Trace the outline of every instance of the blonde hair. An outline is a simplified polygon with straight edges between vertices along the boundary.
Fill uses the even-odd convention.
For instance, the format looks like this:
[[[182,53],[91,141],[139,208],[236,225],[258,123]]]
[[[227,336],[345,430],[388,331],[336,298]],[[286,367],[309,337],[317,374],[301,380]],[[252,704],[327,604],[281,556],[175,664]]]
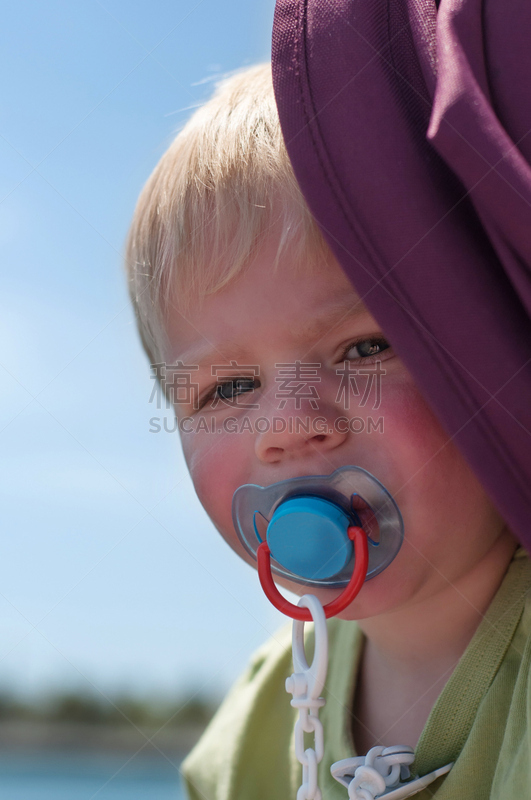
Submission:
[[[127,241],[126,264],[130,292],[142,341],[152,362],[160,361],[164,331],[163,317],[171,312],[170,302],[183,314],[193,304],[225,287],[248,266],[267,234],[273,232],[278,238],[277,256],[271,268],[277,269],[280,255],[290,246],[290,261],[295,267],[309,270],[321,260],[327,248],[299,190],[283,141],[273,93],[270,64],[264,64],[245,70],[222,82],[212,98],[194,114],[161,159],[140,195]]]

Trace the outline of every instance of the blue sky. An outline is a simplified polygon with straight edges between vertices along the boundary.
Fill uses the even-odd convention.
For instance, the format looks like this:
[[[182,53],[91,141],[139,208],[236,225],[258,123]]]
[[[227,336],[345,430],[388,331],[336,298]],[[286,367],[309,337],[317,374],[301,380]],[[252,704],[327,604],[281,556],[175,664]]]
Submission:
[[[151,377],[136,335],[121,268],[124,237],[140,188],[192,108],[208,96],[216,76],[269,57],[274,0],[177,0],[154,3],[88,0],[74,3],[53,1],[4,5],[0,59],[4,78],[0,118],[0,238],[2,245],[2,291],[0,299],[0,488],[3,524],[0,560],[0,685],[28,694],[66,685],[96,690],[171,693],[190,688],[219,692],[240,672],[252,650],[284,621],[261,595],[255,573],[237,559],[219,538],[195,497],[176,434],[149,434]]]

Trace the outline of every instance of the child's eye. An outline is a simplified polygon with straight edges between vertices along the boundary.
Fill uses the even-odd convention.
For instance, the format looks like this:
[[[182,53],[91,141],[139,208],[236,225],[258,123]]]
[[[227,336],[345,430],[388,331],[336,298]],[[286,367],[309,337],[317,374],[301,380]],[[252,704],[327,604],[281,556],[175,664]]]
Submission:
[[[364,359],[378,356],[386,350],[390,348],[390,344],[382,337],[372,337],[349,344],[343,355],[342,360],[348,360]]]
[[[233,401],[241,394],[252,392],[256,389],[260,387],[260,381],[252,377],[240,377],[229,379],[219,383],[200,401],[199,408],[203,408],[210,401],[214,406],[220,401],[227,403]]]
[[[234,378],[217,385],[214,392],[214,396],[224,400],[233,400],[237,395],[254,391],[257,387],[255,378]]]

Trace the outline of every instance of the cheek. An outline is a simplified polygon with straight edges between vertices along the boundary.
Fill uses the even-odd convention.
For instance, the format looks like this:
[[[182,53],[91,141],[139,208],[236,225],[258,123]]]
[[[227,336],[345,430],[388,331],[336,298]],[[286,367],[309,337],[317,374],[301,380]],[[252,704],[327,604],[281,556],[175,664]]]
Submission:
[[[384,418],[384,435],[374,434],[371,453],[366,453],[368,461],[394,497],[403,516],[405,533],[404,542],[396,558],[383,573],[366,583],[358,599],[342,616],[347,619],[360,619],[378,614],[430,596],[472,569],[499,536],[503,523],[476,477],[446,433],[410,379],[406,377],[386,387],[382,393],[381,413]]]
[[[358,442],[358,450],[362,460],[361,466],[370,465],[368,469],[380,479],[398,501],[398,495],[409,495],[414,486],[420,486],[434,470],[439,472],[442,465],[454,460],[456,452],[442,428],[407,373],[402,372],[383,381],[380,407],[376,416],[382,426]]]
[[[392,475],[391,479],[396,495],[412,491],[414,487],[425,487],[426,482],[446,484],[449,480],[454,484],[456,473],[465,476],[478,483],[458,450],[444,430],[412,381],[407,379],[388,387],[382,409],[386,442],[385,455],[392,465]]]
[[[245,445],[246,434],[224,434],[196,433],[182,436],[183,451],[198,498],[215,526],[230,545],[239,551],[239,545],[232,523],[232,498],[235,490],[243,483],[249,482],[245,478],[249,473],[244,455],[248,450]]]
[[[409,551],[409,556],[420,561],[427,559],[426,565],[436,562],[443,573],[453,572],[469,560],[473,561],[489,549],[500,530],[501,519],[474,473],[411,381],[407,381],[388,392],[384,414],[388,443],[392,453],[392,477],[389,488],[396,500],[404,517],[405,533],[404,554]]]

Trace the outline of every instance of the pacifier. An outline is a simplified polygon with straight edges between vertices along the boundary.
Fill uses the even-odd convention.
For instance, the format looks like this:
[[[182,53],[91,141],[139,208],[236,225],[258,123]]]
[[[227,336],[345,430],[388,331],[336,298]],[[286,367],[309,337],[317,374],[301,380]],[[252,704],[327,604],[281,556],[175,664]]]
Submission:
[[[232,511],[234,526],[239,539],[246,550],[258,563],[259,577],[266,595],[277,608],[295,619],[306,620],[308,611],[284,599],[273,582],[272,572],[302,585],[344,589],[340,596],[324,607],[327,618],[336,614],[352,601],[365,581],[379,574],[396,557],[403,540],[403,521],[397,505],[388,491],[374,476],[359,466],[343,466],[327,476],[306,476],[285,480],[266,487],[250,484],[239,487],[233,495]]]

